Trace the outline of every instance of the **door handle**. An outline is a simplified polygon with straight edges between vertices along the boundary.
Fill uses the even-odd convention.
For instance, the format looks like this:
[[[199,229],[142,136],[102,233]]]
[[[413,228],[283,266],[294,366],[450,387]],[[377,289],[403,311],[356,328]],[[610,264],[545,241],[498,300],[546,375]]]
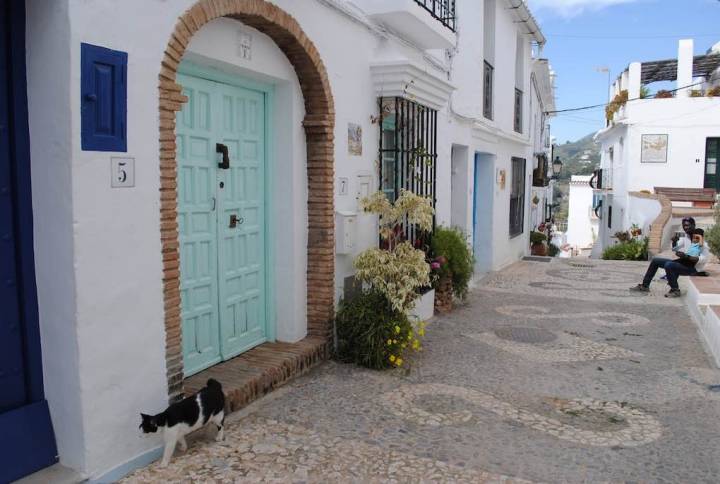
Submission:
[[[245,218],[239,217],[235,214],[230,214],[230,219],[229,228],[236,228],[238,224],[239,225],[243,224]]]
[[[218,167],[221,169],[229,169],[230,165],[229,151],[227,146],[221,143],[216,143],[216,153],[222,153],[222,162],[218,163]]]

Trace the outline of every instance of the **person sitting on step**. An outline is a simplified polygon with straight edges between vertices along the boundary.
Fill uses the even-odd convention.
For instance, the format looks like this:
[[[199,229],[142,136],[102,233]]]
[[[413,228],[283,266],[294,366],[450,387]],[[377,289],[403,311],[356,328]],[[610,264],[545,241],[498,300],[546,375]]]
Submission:
[[[694,275],[703,269],[709,255],[709,248],[704,241],[704,230],[697,228],[692,231],[692,240],[690,244],[677,244],[673,249],[678,258],[674,260],[658,257],[653,258],[647,270],[642,283],[629,289],[634,292],[648,293],[650,284],[658,269],[662,267],[665,271],[670,290],[664,297],[680,297],[681,293],[678,284],[678,278],[683,275],[690,276]]]

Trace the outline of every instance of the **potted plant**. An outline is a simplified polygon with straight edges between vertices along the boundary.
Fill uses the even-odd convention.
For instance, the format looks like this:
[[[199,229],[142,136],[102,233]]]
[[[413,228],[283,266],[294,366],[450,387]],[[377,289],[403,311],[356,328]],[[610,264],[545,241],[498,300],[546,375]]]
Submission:
[[[543,233],[539,231],[531,231],[530,235],[531,249],[531,254],[537,256],[547,256],[547,247],[545,244],[546,239],[547,241],[547,236]]]
[[[390,202],[382,191],[361,200],[362,210],[379,215],[379,232],[383,243],[380,248],[373,248],[363,251],[353,262],[357,278],[364,288],[350,300],[342,301],[335,319],[337,338],[337,356],[344,361],[351,361],[364,366],[378,369],[403,366],[407,351],[420,351],[420,339],[424,334],[424,322],[412,322],[409,317],[420,295],[419,289],[430,286],[430,267],[426,261],[425,252],[416,248],[402,236],[402,231],[397,228],[404,221],[415,225],[422,231],[431,231],[434,212],[430,200],[403,189],[395,203]]]
[[[434,256],[431,266],[433,282],[435,289],[435,309],[439,312],[446,312],[452,310],[454,297],[463,300],[467,294],[474,267],[474,259],[467,243],[465,235],[459,230],[454,228],[436,227],[431,242],[431,251]]]
[[[642,231],[640,227],[635,223],[633,223],[630,228],[630,235],[631,233],[632,237],[636,237],[642,235]]]
[[[711,88],[707,90],[706,95],[709,97],[716,97],[720,96],[720,85]]]
[[[673,94],[671,91],[665,90],[658,90],[654,97],[657,99],[669,98],[673,98]]]
[[[532,203],[535,207],[536,206],[538,205],[540,200],[536,193],[532,199]]]

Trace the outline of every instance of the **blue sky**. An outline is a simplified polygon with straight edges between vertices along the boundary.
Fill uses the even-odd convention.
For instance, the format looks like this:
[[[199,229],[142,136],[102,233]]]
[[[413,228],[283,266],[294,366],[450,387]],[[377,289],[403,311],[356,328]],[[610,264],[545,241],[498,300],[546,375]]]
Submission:
[[[608,74],[595,71],[597,67],[609,66],[612,80],[623,71],[630,62],[675,58],[677,54],[677,43],[680,38],[693,38],[695,42],[695,55],[704,54],[709,47],[720,40],[720,0],[528,0],[529,5],[548,40],[543,53],[549,60],[557,75],[556,88],[557,110],[607,102]],[[603,127],[604,112],[601,108],[556,116],[551,122],[552,132],[558,143],[572,141]],[[651,92],[658,88],[650,85]]]

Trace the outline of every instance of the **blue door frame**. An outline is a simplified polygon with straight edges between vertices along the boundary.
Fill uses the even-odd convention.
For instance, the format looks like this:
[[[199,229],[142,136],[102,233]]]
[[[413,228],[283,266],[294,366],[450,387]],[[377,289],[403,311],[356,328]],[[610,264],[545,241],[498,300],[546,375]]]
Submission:
[[[33,249],[33,234],[30,161],[25,66],[25,0],[7,0],[0,3],[0,279],[0,360],[0,477],[0,482],[12,481],[57,462],[57,451],[47,402],[44,397],[40,340]]]

